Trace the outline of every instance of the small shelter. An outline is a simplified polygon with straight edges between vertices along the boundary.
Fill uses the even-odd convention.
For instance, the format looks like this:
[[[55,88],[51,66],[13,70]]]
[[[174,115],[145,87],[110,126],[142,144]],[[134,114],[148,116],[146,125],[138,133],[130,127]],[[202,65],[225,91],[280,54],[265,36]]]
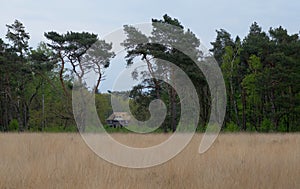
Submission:
[[[114,112],[106,119],[106,123],[110,126],[115,128],[117,127],[128,126],[128,125],[130,121],[130,115],[126,112]]]

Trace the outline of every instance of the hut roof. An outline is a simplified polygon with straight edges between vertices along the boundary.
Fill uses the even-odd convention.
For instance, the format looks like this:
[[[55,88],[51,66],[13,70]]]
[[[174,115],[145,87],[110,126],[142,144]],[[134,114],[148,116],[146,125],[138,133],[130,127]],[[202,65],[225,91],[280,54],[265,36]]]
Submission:
[[[115,112],[111,114],[107,119],[108,120],[130,120],[130,115],[126,112]]]

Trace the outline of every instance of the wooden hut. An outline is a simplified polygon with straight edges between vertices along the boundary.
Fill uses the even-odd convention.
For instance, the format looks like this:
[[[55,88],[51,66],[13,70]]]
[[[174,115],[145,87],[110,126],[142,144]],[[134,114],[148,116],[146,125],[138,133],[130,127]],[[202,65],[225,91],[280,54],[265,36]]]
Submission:
[[[116,112],[112,113],[106,120],[106,123],[110,126],[115,128],[117,127],[128,126],[128,125],[130,121],[130,115],[126,112]]]

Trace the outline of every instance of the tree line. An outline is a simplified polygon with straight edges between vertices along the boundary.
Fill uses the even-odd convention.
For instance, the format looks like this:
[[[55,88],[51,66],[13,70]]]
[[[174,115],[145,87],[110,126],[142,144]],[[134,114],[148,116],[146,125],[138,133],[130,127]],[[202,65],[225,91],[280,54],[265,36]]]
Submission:
[[[299,58],[300,42],[298,34],[289,34],[287,30],[282,27],[274,28],[270,28],[267,34],[264,30],[255,22],[251,26],[248,34],[242,41],[238,36],[233,39],[229,33],[223,29],[217,31],[217,37],[215,41],[211,43],[213,47],[211,50],[222,69],[227,86],[228,101],[227,110],[226,123],[237,127],[237,129],[245,130],[268,131],[299,131],[299,92],[300,70],[300,60]]]
[[[200,109],[197,130],[204,131],[208,122],[211,109],[210,90],[204,75],[194,62],[196,59],[201,64],[208,64],[215,59],[220,67],[226,84],[227,104],[226,114],[222,130],[229,131],[288,132],[299,131],[300,95],[300,43],[299,34],[290,34],[283,27],[271,28],[266,33],[255,21],[250,27],[249,33],[242,40],[239,36],[233,37],[224,29],[216,30],[217,35],[215,41],[211,42],[212,47],[208,56],[200,48],[200,41],[192,31],[185,28],[179,20],[166,15],[161,19],[152,19],[152,29],[151,36],[147,36],[133,26],[125,25],[123,29],[127,37],[121,44],[126,51],[125,59],[128,66],[134,65],[137,59],[144,62],[147,69],[142,71],[136,69],[132,74],[133,78],[142,81],[130,91],[110,91],[106,93],[99,93],[105,70],[116,55],[112,50],[112,44],[100,39],[97,34],[85,32],[69,32],[61,34],[54,31],[44,32],[45,42],[41,42],[36,48],[30,47],[28,43],[30,36],[26,31],[24,25],[18,20],[7,26],[6,42],[0,38],[0,130],[4,132],[9,131],[78,131],[73,117],[71,92],[74,86],[74,78],[85,87],[84,77],[92,71],[96,76],[95,85],[88,90],[95,95],[95,100],[98,114],[103,124],[112,111],[111,102],[111,95],[128,96],[130,100],[130,108],[134,116],[139,120],[147,120],[150,116],[148,108],[150,102],[155,99],[161,99],[167,106],[167,116],[160,128],[162,132],[175,132],[180,117],[181,101],[176,90],[170,83],[175,82],[176,74],[173,68],[165,65],[164,61],[172,62],[186,73],[191,80],[198,95],[197,99],[187,94],[186,98],[192,101],[199,102]],[[175,48],[176,44],[180,44],[189,52],[189,56]],[[152,76],[159,75],[169,81],[169,83]],[[189,109],[191,115],[196,111]]]

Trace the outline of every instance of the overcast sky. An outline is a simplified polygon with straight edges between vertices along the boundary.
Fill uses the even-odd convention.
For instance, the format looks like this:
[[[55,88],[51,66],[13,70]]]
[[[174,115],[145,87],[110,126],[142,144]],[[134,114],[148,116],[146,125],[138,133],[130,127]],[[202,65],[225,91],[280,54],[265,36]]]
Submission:
[[[0,37],[4,38],[7,30],[5,24],[11,24],[16,19],[20,20],[25,26],[31,37],[30,42],[30,46],[35,46],[41,41],[46,41],[42,33],[53,30],[58,32],[75,31],[86,31],[96,33],[101,37],[109,33],[114,30],[121,28],[124,24],[130,24],[150,22],[152,18],[160,18],[166,13],[172,17],[179,19],[184,26],[191,29],[200,39],[205,46],[210,48],[209,43],[214,40],[216,35],[215,30],[217,29],[224,28],[234,36],[238,35],[244,37],[247,33],[251,24],[255,21],[266,30],[272,27],[284,26],[291,33],[299,33],[300,29],[300,0],[239,0],[208,0],[204,1],[198,0],[174,0],[170,1],[156,0],[149,1],[135,0],[111,1],[89,0],[9,0],[7,1],[1,0],[0,23]]]
[[[160,18],[166,13],[173,17],[179,18],[182,24],[196,33],[206,46],[215,38],[215,29],[224,28],[234,35],[239,35],[243,37],[247,32],[252,22],[257,21],[266,31],[271,27],[276,27],[280,25],[286,28],[292,33],[298,33],[300,29],[300,0],[243,0],[233,0],[229,1],[221,0],[208,0],[204,1],[198,0],[173,0],[168,2],[160,0],[145,1],[137,0],[110,1],[90,0],[9,0],[7,1],[1,0],[0,23],[0,36],[3,38],[6,32],[5,24],[9,24],[18,19],[23,22],[31,36],[31,44],[35,45],[40,41],[44,40],[43,32],[53,30],[63,32],[71,30],[74,31],[87,31],[94,32],[102,36],[112,31],[121,27],[125,24],[132,24],[151,21],[151,18]]]

